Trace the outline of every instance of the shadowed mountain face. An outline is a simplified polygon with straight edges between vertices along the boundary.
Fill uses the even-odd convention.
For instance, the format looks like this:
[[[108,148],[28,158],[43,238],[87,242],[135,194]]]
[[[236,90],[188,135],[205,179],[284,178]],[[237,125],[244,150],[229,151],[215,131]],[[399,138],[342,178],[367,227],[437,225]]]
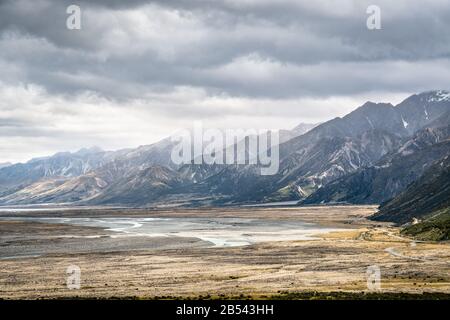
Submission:
[[[136,204],[145,205],[149,205],[153,200],[177,187],[177,186],[182,185],[186,182],[177,172],[165,167],[155,165],[143,168],[137,168],[128,172],[123,176],[110,183],[104,191],[90,201],[91,204],[119,204],[132,205]]]
[[[337,118],[316,126],[302,124],[290,131],[283,131],[280,135],[280,162],[278,174],[270,176],[261,176],[257,165],[184,165],[180,167],[173,164],[170,159],[171,152],[175,144],[169,139],[147,146],[114,152],[106,152],[99,150],[84,150],[77,153],[65,153],[16,165],[0,168],[0,204],[55,203],[69,202],[77,204],[119,204],[137,206],[144,206],[182,199],[197,203],[217,204],[242,203],[307,199],[305,203],[317,203],[333,201],[346,201],[361,203],[384,201],[403,190],[408,184],[417,179],[432,161],[448,154],[448,113],[450,109],[450,95],[442,90],[412,96],[396,106],[383,103],[378,104],[369,102],[342,118]]]
[[[424,219],[432,218],[432,213],[450,207],[450,156],[448,155],[436,162],[426,170],[424,174],[417,180],[409,186],[395,198],[381,205],[378,213],[373,216],[375,220],[396,222],[402,224],[411,221],[413,218]]]

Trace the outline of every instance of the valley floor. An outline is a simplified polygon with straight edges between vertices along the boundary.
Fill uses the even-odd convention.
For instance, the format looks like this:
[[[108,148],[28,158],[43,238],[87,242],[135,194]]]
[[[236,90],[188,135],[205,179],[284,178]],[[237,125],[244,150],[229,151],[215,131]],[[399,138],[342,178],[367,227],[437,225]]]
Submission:
[[[366,220],[377,208],[369,206],[338,206],[334,207],[276,208],[244,208],[152,211],[138,210],[104,210],[68,211],[52,213],[61,216],[93,216],[198,217],[236,217],[314,222],[326,227],[342,229],[316,236],[313,240],[262,242],[246,246],[232,247],[210,247],[197,238],[175,238],[167,237],[114,239],[107,231],[96,228],[19,221],[0,221],[0,298],[8,299],[21,298],[27,299],[72,297],[83,298],[148,298],[201,297],[222,298],[239,297],[268,298],[281,294],[294,296],[299,293],[316,291],[321,292],[369,292],[367,284],[367,267],[374,266],[380,269],[381,289],[383,293],[445,293],[450,297],[450,243],[416,242],[399,235],[399,229],[387,224]],[[78,265],[81,270],[81,288],[69,290],[66,285],[67,277],[66,270],[69,265]],[[51,248],[57,244],[59,249],[67,247],[66,252],[48,250],[53,253],[34,256],[25,254],[30,247]],[[22,257],[9,257],[5,252],[13,247],[17,251],[24,250]],[[69,249],[75,245],[80,248],[79,240],[84,245],[75,253]]]

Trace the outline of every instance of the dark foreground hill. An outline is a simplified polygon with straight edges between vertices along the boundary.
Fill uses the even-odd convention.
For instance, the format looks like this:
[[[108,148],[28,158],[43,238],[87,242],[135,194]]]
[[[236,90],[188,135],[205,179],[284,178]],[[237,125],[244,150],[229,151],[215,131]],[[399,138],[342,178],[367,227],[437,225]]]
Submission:
[[[424,173],[420,179],[413,183],[403,192],[393,199],[381,205],[379,212],[374,215],[372,219],[383,221],[391,221],[400,224],[408,223],[412,224],[404,230],[404,233],[412,235],[422,239],[435,240],[449,240],[450,232],[450,155],[435,163]]]

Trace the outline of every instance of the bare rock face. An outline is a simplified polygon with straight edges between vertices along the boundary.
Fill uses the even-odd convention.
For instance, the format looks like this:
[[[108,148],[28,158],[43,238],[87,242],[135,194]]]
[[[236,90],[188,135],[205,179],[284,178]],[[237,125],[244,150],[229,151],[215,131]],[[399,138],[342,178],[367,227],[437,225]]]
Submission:
[[[398,148],[380,159],[375,165],[359,169],[354,173],[346,175],[328,184],[301,202],[304,204],[331,203],[372,204],[378,204],[389,200],[397,195],[401,192],[410,184],[419,178],[434,163],[450,154],[450,125],[442,128],[427,128],[420,131],[412,138],[407,140]]]

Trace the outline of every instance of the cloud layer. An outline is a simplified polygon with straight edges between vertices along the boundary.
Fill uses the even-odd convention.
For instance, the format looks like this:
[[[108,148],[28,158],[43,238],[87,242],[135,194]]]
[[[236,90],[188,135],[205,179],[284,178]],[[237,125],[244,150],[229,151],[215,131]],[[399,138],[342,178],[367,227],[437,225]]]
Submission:
[[[35,155],[94,144],[109,148],[116,148],[149,143],[196,119],[202,119],[214,126],[290,127],[301,121],[321,121],[344,114],[369,99],[395,102],[410,93],[433,89],[447,89],[450,82],[450,3],[444,0],[422,1],[417,0],[377,1],[381,9],[382,29],[373,31],[366,29],[366,9],[373,1],[341,0],[337,1],[251,0],[77,1],[82,11],[81,30],[66,29],[67,7],[73,1],[39,0],[2,0],[0,7],[0,162],[23,160]]]

